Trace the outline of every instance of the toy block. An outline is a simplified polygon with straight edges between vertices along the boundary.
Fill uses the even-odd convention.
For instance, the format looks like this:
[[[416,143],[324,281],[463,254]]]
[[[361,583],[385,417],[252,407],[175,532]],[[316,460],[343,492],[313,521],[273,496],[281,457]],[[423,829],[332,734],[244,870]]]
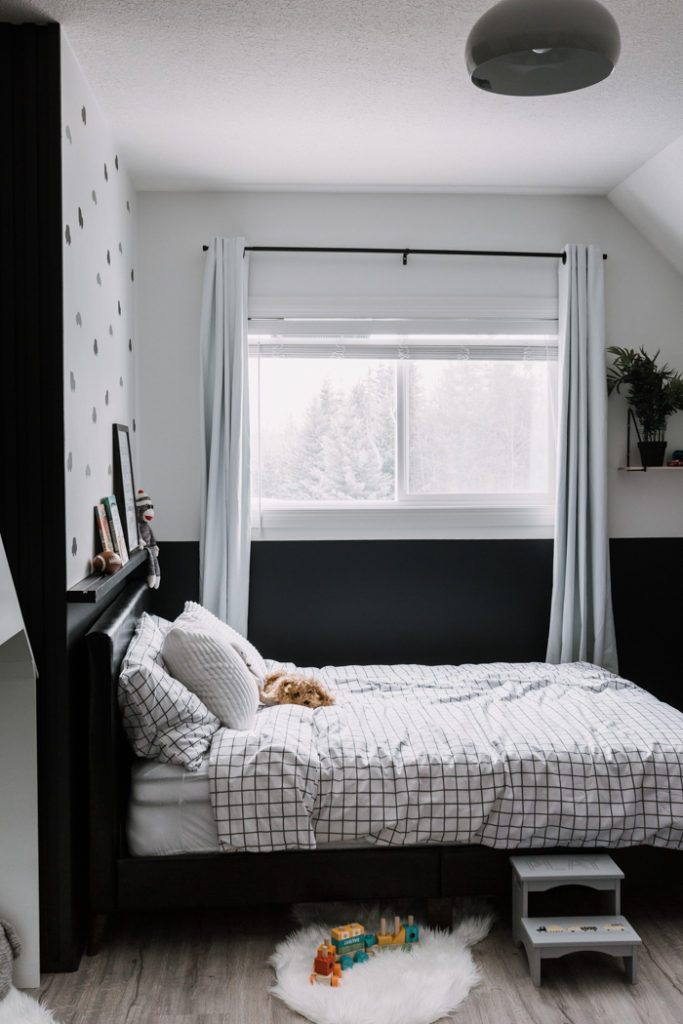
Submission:
[[[391,934],[387,932],[386,923],[386,918],[382,917],[380,923],[380,929],[376,936],[376,940],[379,947],[384,947],[392,944],[392,938]]]
[[[365,936],[360,936],[338,941],[336,945],[336,956],[347,955],[353,956],[357,952],[361,950],[365,950]]]
[[[310,976],[310,984],[318,983],[319,984],[326,984],[332,987],[338,987],[340,983],[341,969],[340,964],[335,964],[332,972],[328,975],[320,975],[316,973],[312,973]]]
[[[326,976],[333,973],[335,962],[335,947],[324,943],[318,949],[318,953],[314,960],[314,970],[316,974]]]
[[[334,964],[316,957],[314,963],[314,971],[316,975],[323,976],[331,975],[333,972]]]
[[[364,927],[358,923],[350,923],[345,925],[335,927],[331,931],[331,938],[335,943],[364,935],[365,931]]]

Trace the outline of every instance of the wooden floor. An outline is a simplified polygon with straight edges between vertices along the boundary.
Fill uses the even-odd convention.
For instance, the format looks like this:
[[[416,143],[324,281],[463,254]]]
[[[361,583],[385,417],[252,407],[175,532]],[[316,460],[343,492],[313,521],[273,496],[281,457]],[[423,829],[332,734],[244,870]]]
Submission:
[[[84,957],[77,973],[42,976],[40,989],[30,992],[50,1007],[61,1024],[301,1024],[302,1019],[268,994],[273,972],[266,962],[275,944],[294,928],[287,907],[263,910],[122,915],[109,926],[102,951],[95,957]],[[450,1019],[461,1024],[677,1024],[683,1022],[683,886],[675,891],[625,892],[622,910],[644,942],[639,955],[639,983],[634,987],[624,980],[622,960],[599,954],[581,953],[543,964],[543,986],[535,988],[529,978],[525,953],[512,946],[508,906],[496,907],[497,920],[488,937],[473,950],[484,979]],[[583,912],[575,904],[570,913]],[[551,903],[541,910],[552,912]]]

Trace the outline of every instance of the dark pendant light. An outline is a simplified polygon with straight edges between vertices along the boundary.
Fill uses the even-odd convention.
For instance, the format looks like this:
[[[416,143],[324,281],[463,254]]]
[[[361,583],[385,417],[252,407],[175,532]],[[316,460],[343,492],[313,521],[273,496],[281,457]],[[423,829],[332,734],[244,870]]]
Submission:
[[[556,94],[578,90],[602,81],[612,72],[620,53],[620,38],[617,23],[607,9],[595,0],[501,0],[478,20],[470,32],[466,45],[466,63],[473,84],[485,91],[504,95],[533,96]]]

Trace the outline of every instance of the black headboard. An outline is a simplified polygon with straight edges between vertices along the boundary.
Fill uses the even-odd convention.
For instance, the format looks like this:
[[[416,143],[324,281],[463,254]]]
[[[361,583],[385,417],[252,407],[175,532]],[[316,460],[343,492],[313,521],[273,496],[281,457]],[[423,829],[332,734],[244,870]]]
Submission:
[[[89,812],[90,818],[89,841],[90,885],[91,907],[98,912],[106,912],[115,906],[116,886],[115,862],[121,852],[129,783],[130,748],[121,727],[117,698],[118,679],[123,658],[142,612],[150,607],[152,592],[144,581],[131,581],[93,624],[85,636],[89,675]]]

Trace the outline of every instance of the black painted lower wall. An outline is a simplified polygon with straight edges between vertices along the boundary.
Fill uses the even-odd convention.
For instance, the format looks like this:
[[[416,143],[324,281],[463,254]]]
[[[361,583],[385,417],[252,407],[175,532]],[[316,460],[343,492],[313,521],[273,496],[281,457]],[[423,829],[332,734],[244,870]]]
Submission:
[[[543,659],[545,652],[552,570],[548,542],[462,541],[342,541],[334,542],[262,542],[252,545],[249,633],[257,647],[275,658],[310,665],[360,663],[456,663],[504,660],[511,661]]]
[[[612,590],[620,673],[674,706],[683,709],[683,687],[681,683],[680,652],[677,647],[682,611],[680,575],[678,571],[683,555],[683,538],[670,538],[613,539],[610,544]]]
[[[445,541],[404,541],[256,542],[252,545],[249,617],[249,637],[265,656],[309,666],[329,664],[414,662],[431,663],[544,660],[552,579],[552,540]],[[676,640],[680,605],[677,567],[683,554],[683,538],[635,538],[610,541],[613,598],[621,674],[673,705],[683,707]],[[160,542],[162,585],[157,597],[157,612],[173,619],[182,609],[184,600],[198,600],[198,543]]]

